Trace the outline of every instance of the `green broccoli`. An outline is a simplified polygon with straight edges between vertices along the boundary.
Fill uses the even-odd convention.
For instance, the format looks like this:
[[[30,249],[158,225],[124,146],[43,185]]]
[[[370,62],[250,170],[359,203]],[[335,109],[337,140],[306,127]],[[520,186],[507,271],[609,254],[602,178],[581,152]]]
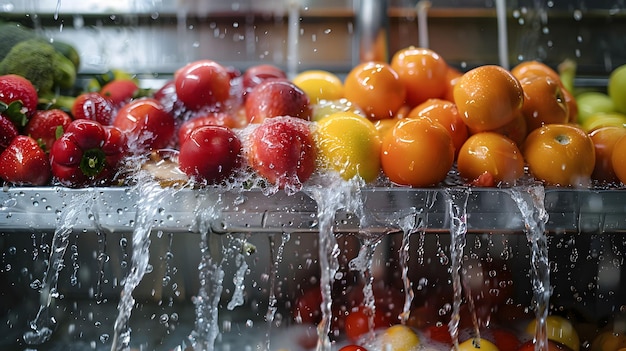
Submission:
[[[12,48],[15,45],[20,42],[31,39],[36,38],[37,36],[34,30],[30,28],[24,26],[18,23],[10,22],[0,22],[0,61],[4,59],[4,58]]]
[[[20,42],[14,46],[0,63],[0,74],[18,74],[30,80],[40,94],[51,92],[57,88],[66,89],[73,87],[76,79],[76,69],[73,64],[68,58],[57,52],[53,46],[47,42],[41,39],[31,39]]]

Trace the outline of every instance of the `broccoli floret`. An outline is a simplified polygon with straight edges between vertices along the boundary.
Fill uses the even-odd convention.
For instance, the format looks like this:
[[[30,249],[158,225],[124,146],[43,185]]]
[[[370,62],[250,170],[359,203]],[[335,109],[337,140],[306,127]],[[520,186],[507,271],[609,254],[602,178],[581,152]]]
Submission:
[[[20,42],[31,39],[36,38],[37,36],[34,30],[30,28],[24,26],[18,23],[10,22],[6,22],[4,23],[0,23],[0,61],[4,59],[4,58],[12,48],[15,45]]]
[[[30,80],[39,93],[45,93],[53,91],[56,87],[63,88],[69,88],[74,85],[76,78],[76,69],[70,60],[55,50],[53,46],[47,42],[41,39],[31,39],[20,42],[14,46],[0,63],[0,74],[18,74]]]

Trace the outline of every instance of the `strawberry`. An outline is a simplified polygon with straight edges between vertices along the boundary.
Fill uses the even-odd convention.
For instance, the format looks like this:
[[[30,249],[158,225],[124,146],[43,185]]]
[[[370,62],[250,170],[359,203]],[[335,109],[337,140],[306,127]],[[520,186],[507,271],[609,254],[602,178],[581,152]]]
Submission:
[[[38,99],[37,92],[31,82],[25,78],[18,75],[9,74],[0,76],[0,112],[6,115],[15,123],[18,129],[26,125],[28,118],[36,111]]]
[[[24,134],[30,136],[36,140],[46,152],[50,151],[55,140],[59,138],[72,121],[71,117],[65,112],[59,109],[52,109],[50,110],[39,110],[32,116],[25,128]]]
[[[0,153],[8,147],[10,143],[19,133],[13,122],[8,118],[1,114],[0,115]]]
[[[9,145],[0,155],[0,178],[7,182],[19,185],[44,185],[48,183],[51,176],[51,167],[48,157],[42,148],[38,144],[36,140],[28,136],[22,135],[17,135]]]

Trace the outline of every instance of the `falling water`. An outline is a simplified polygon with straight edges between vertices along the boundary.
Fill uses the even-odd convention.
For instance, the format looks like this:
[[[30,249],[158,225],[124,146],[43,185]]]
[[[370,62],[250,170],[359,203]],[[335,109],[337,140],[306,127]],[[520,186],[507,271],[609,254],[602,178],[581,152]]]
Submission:
[[[130,350],[131,331],[129,326],[129,322],[135,301],[132,295],[133,291],[139,284],[146,273],[149,260],[150,234],[154,224],[154,220],[158,213],[165,195],[171,192],[171,189],[162,188],[159,183],[152,181],[140,181],[138,187],[138,198],[135,225],[132,236],[132,246],[133,250],[131,267],[128,276],[124,279],[123,288],[118,305],[118,314],[114,326],[114,335],[111,351],[123,351]]]
[[[407,321],[410,315],[410,311],[414,296],[412,284],[408,275],[410,254],[410,238],[413,232],[417,231],[423,234],[425,217],[421,211],[409,216],[405,216],[401,221],[401,228],[403,233],[402,244],[400,250],[400,259],[403,285],[405,293],[405,299],[403,311],[399,317],[402,324],[406,324]]]
[[[466,244],[467,220],[467,204],[469,196],[469,190],[466,188],[448,188],[445,193],[449,216],[451,240],[450,245],[451,272],[454,297],[452,314],[448,326],[454,345],[454,349],[458,351],[459,342],[458,338],[459,334],[460,310],[462,299],[462,292],[461,275],[463,251]]]
[[[550,277],[547,238],[545,231],[545,225],[548,219],[548,215],[544,203],[545,192],[543,186],[539,185],[532,185],[521,189],[515,187],[510,190],[512,199],[514,200],[520,210],[524,222],[526,235],[531,249],[530,267],[530,271],[533,294],[533,304],[535,315],[537,321],[534,338],[535,340],[535,350],[543,350],[547,344],[547,332],[546,319],[548,315],[548,305],[550,297]],[[530,195],[530,201],[526,195]]]
[[[63,261],[66,250],[69,244],[69,237],[72,232],[75,225],[86,208],[88,209],[92,207],[95,199],[93,193],[87,192],[79,196],[73,197],[66,207],[61,213],[52,241],[52,246],[47,270],[43,278],[43,283],[40,291],[41,303],[39,310],[34,320],[30,322],[30,330],[23,334],[24,341],[29,345],[41,344],[49,340],[52,335],[56,322],[55,318],[51,316],[49,311],[52,299],[60,296],[57,287],[59,274],[63,267]]]
[[[496,0],[496,12],[497,16],[498,36],[498,44],[499,62],[502,67],[509,70],[508,45],[507,16],[506,0]]]
[[[374,337],[374,318],[376,311],[375,298],[373,290],[374,276],[372,270],[375,250],[383,237],[379,235],[377,236],[365,234],[367,235],[361,235],[361,243],[359,252],[357,256],[348,263],[351,270],[358,271],[362,276],[364,281],[363,294],[363,305],[365,308],[365,312],[368,316],[369,336],[370,340]]]
[[[270,351],[271,343],[271,331],[273,327],[273,323],[276,315],[277,309],[276,286],[276,282],[279,268],[283,258],[284,246],[290,239],[290,234],[286,232],[282,233],[280,244],[276,247],[275,239],[274,235],[269,237],[270,243],[270,251],[272,259],[270,263],[270,281],[268,303],[268,309],[265,317],[267,322],[266,343],[266,350]]]
[[[293,78],[297,74],[298,64],[298,50],[299,42],[298,38],[300,34],[300,5],[299,0],[288,0],[288,29],[287,44],[288,48],[287,61],[287,73],[288,77]]]
[[[223,288],[224,271],[222,265],[224,254],[220,237],[211,231],[211,222],[219,216],[217,211],[222,201],[220,193],[201,192],[198,198],[198,204],[195,212],[199,230],[201,234],[200,246],[201,260],[198,267],[200,287],[197,295],[193,299],[195,307],[195,327],[189,337],[193,349],[197,351],[210,351],[214,349],[215,341],[219,334],[218,321],[218,310]]]
[[[331,345],[329,336],[332,314],[332,285],[339,268],[338,257],[340,253],[334,231],[334,225],[335,215],[338,210],[344,209],[357,215],[361,214],[362,208],[362,203],[359,192],[360,187],[356,181],[345,181],[335,174],[329,174],[324,181],[318,185],[310,186],[304,189],[316,202],[318,207],[317,214],[319,233],[319,264],[321,272],[320,285],[322,296],[321,310],[322,318],[317,327],[318,336],[317,351],[331,351]]]

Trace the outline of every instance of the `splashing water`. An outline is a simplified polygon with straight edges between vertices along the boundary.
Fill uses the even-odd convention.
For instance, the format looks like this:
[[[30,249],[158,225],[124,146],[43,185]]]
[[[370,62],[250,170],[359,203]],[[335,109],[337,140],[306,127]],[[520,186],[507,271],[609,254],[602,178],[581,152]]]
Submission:
[[[270,282],[268,302],[268,307],[265,318],[267,322],[266,343],[266,350],[270,350],[271,345],[270,338],[274,320],[277,310],[277,303],[276,292],[275,292],[279,266],[282,261],[285,244],[290,240],[290,233],[282,233],[280,244],[276,247],[274,235],[269,237],[270,243],[270,251],[272,259],[270,263]]]
[[[303,191],[308,194],[316,201],[318,208],[317,213],[319,233],[319,264],[321,273],[320,284],[322,299],[321,307],[322,319],[319,323],[317,329],[318,336],[317,351],[331,351],[331,343],[329,337],[332,314],[332,285],[339,268],[338,257],[340,252],[334,232],[334,225],[335,215],[338,210],[343,209],[356,215],[360,218],[363,218],[362,214],[363,206],[360,194],[359,180],[344,181],[338,174],[330,174],[317,185],[306,187]]]
[[[132,236],[132,245],[133,249],[132,258],[132,262],[129,274],[124,281],[120,300],[118,304],[118,314],[114,326],[114,333],[111,351],[125,351],[130,350],[131,329],[128,325],[135,301],[132,295],[133,291],[140,283],[147,270],[149,259],[149,254],[150,240],[149,236],[160,208],[159,205],[165,197],[172,190],[162,188],[159,183],[152,181],[140,181],[138,188],[139,195],[138,198],[135,225]]]
[[[547,328],[546,321],[548,313],[548,305],[550,297],[550,277],[547,238],[545,231],[545,226],[548,219],[548,215],[544,204],[545,192],[543,186],[539,185],[532,185],[521,189],[513,188],[510,191],[511,196],[520,210],[524,221],[526,236],[531,249],[530,273],[533,292],[533,306],[537,322],[534,336],[535,344],[535,350],[543,350],[547,344]],[[529,199],[523,195],[530,195]]]
[[[375,305],[375,297],[373,291],[373,286],[374,278],[372,271],[375,250],[379,243],[381,242],[382,236],[363,235],[361,238],[361,244],[358,256],[349,262],[349,269],[360,272],[364,280],[363,295],[363,303],[368,319],[369,333],[368,337],[373,340],[374,336],[374,319],[376,306]]]
[[[460,310],[462,299],[462,293],[461,274],[463,250],[466,244],[467,220],[467,204],[470,190],[466,188],[449,188],[445,193],[450,223],[450,232],[451,236],[450,247],[451,273],[454,297],[452,313],[448,328],[454,344],[454,349],[458,351],[459,339]]]
[[[218,235],[212,232],[210,224],[219,215],[217,210],[222,202],[221,194],[206,192],[201,192],[198,197],[198,204],[195,212],[197,216],[198,226],[201,236],[200,244],[201,260],[198,267],[200,287],[197,296],[193,299],[196,314],[195,327],[188,338],[194,350],[199,351],[210,351],[214,349],[215,341],[219,334],[218,321],[218,308],[223,288],[224,271],[222,265],[224,255],[223,246]]]
[[[425,220],[423,210],[412,215],[404,217],[401,223],[401,228],[403,233],[402,242],[400,250],[400,259],[403,285],[405,293],[405,298],[403,310],[399,317],[401,323],[406,324],[410,315],[411,304],[412,304],[414,297],[412,283],[408,275],[410,254],[410,238],[413,232],[419,232],[422,236],[424,232]]]
[[[41,344],[49,340],[52,335],[56,322],[55,318],[50,315],[50,306],[53,298],[60,297],[57,288],[59,274],[63,266],[63,258],[69,244],[69,237],[85,208],[89,209],[93,206],[95,198],[92,193],[88,192],[72,198],[61,215],[59,219],[53,236],[48,268],[44,276],[41,290],[41,305],[37,314],[34,320],[30,322],[30,326],[31,330],[27,331],[23,334],[23,338],[26,343],[32,345]]]

